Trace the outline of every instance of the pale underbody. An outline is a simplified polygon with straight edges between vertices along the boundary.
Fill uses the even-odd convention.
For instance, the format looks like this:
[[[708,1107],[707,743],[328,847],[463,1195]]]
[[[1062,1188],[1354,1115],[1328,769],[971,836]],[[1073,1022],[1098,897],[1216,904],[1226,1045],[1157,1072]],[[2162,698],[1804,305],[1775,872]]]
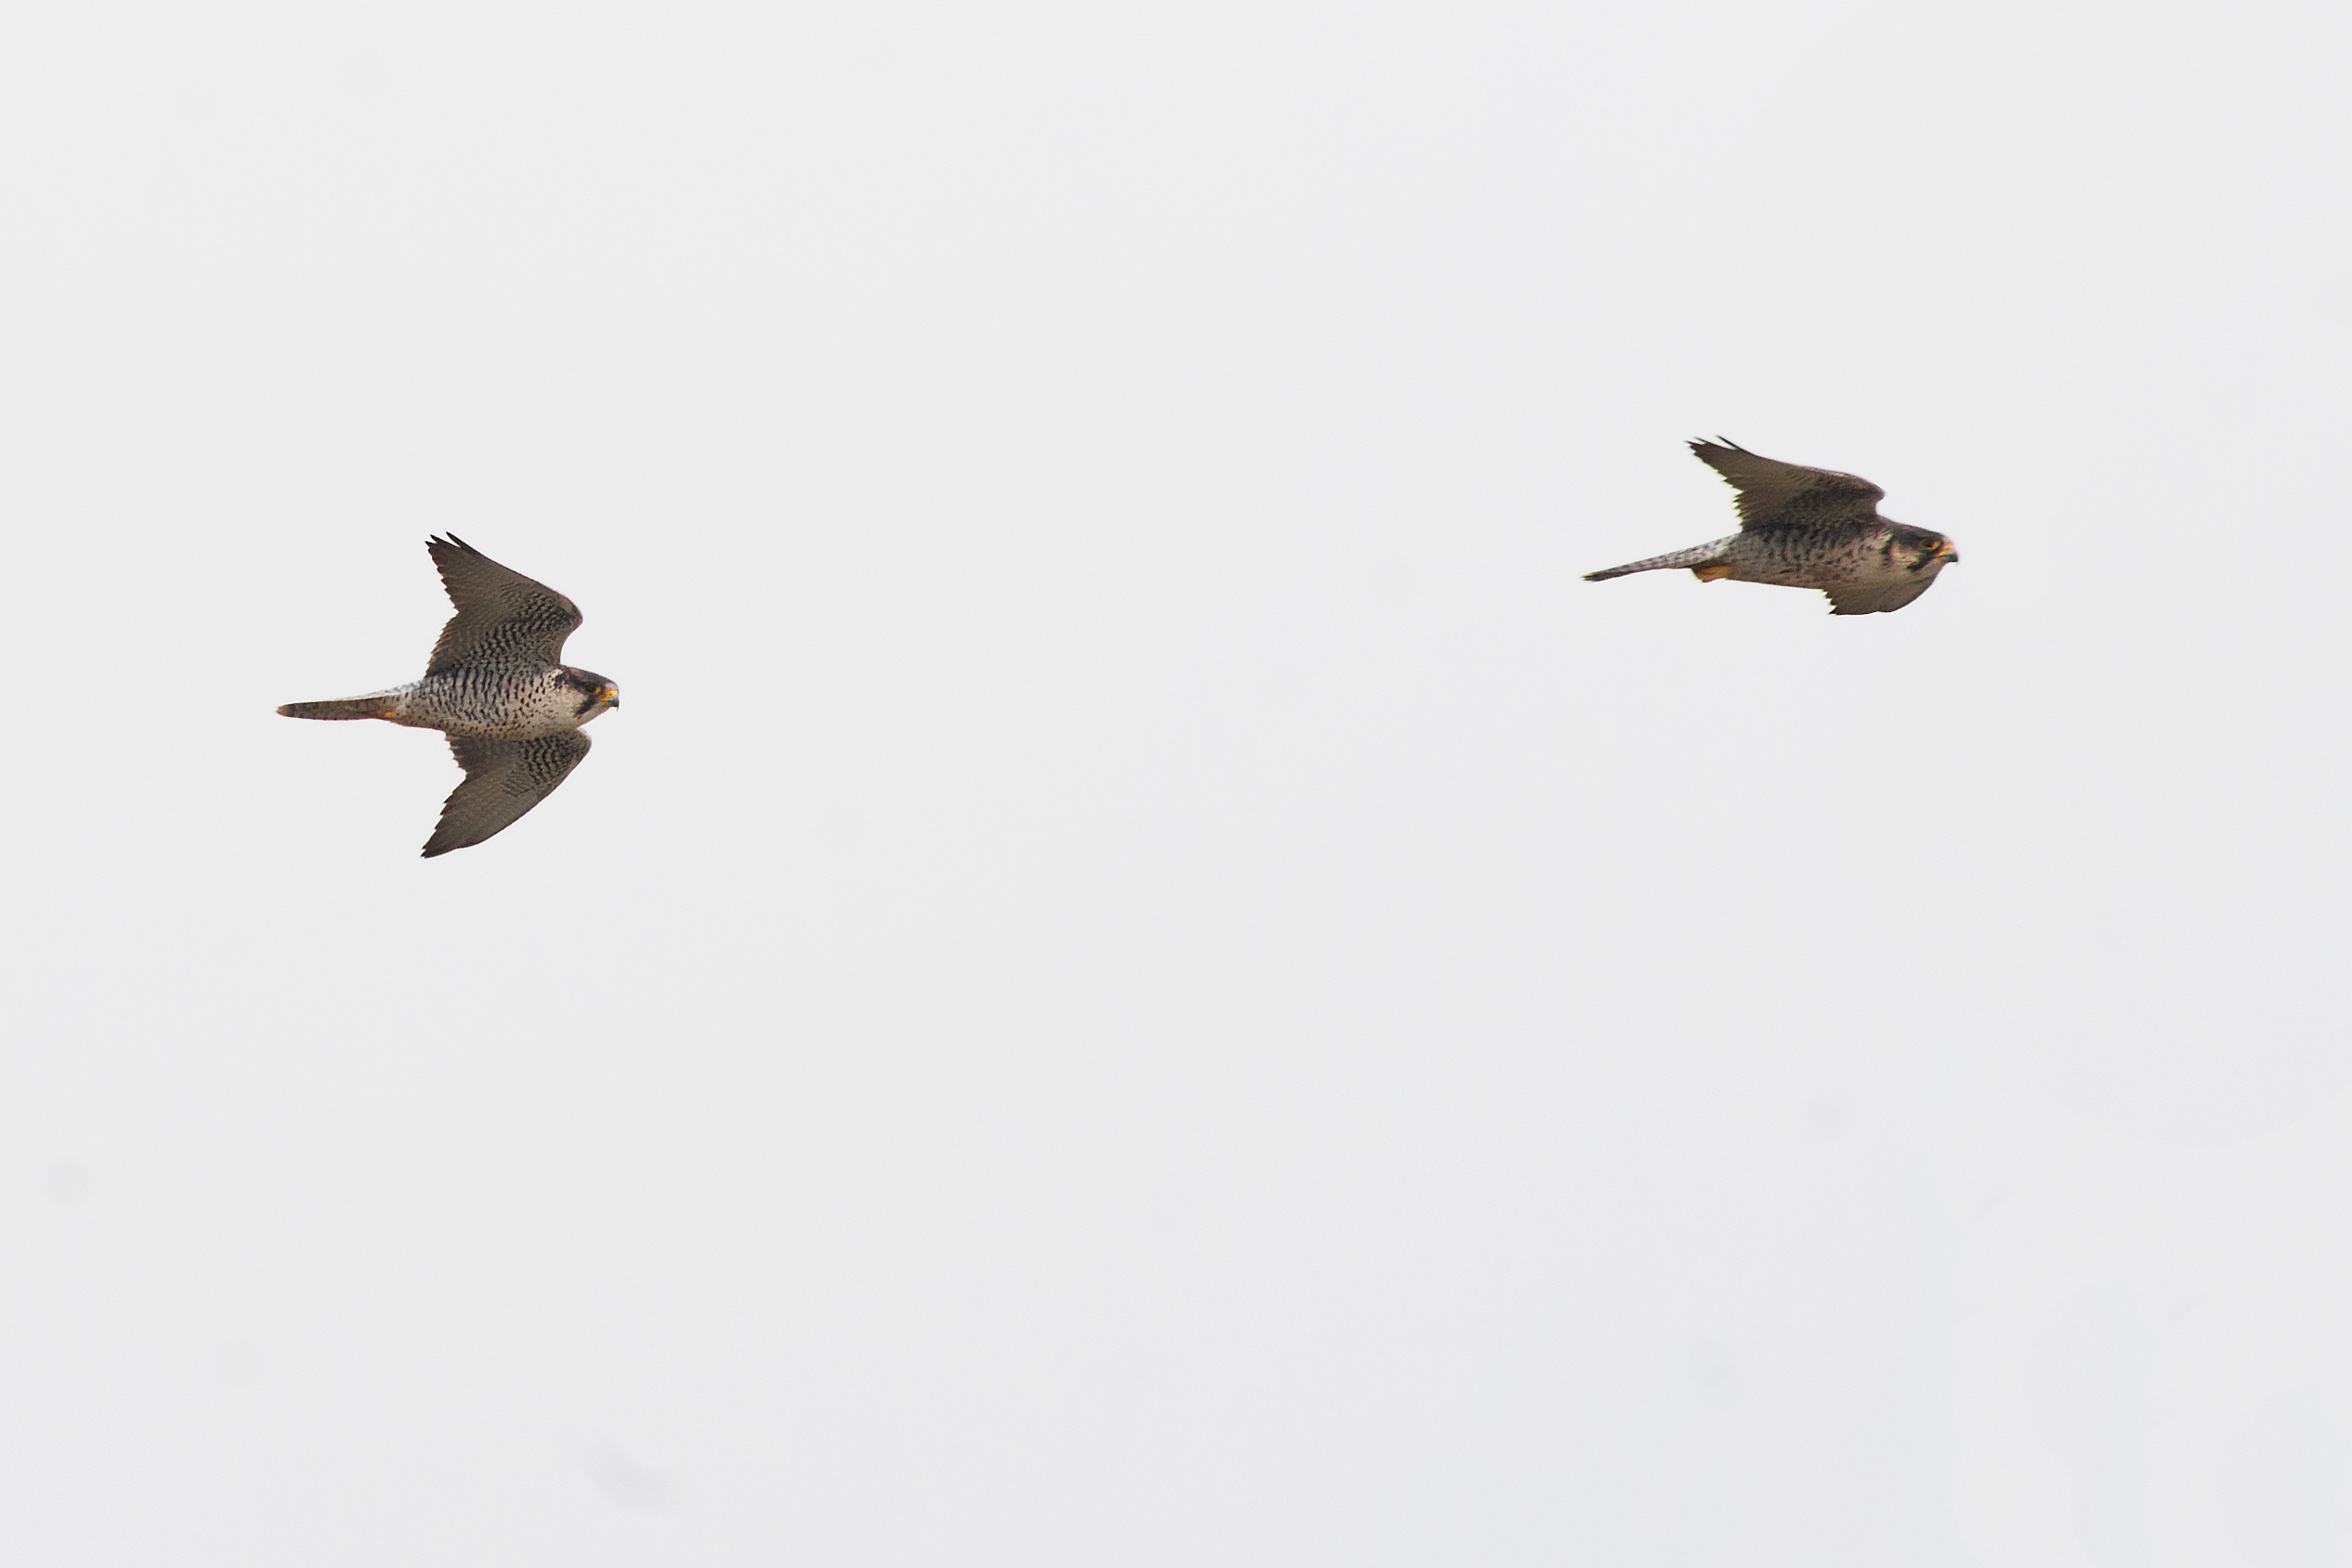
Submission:
[[[549,665],[488,665],[431,676],[371,696],[382,705],[372,716],[401,725],[435,729],[452,736],[519,740],[578,728],[606,711],[606,706],[565,683],[563,667]]]

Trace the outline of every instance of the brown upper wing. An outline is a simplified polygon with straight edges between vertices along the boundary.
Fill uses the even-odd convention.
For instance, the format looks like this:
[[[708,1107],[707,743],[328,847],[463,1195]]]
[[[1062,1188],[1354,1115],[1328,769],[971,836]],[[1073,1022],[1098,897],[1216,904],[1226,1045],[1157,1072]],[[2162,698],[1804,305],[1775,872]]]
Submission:
[[[1743,529],[1785,525],[1867,521],[1875,516],[1875,504],[1886,492],[1866,480],[1849,474],[1798,465],[1763,457],[1724,441],[1692,440],[1691,450],[1735,488]]]
[[[590,751],[591,740],[578,730],[564,730],[521,741],[450,735],[450,748],[467,777],[446,800],[438,825],[422,852],[425,858],[477,844],[512,825],[558,787]]]
[[[453,536],[430,539],[427,547],[457,613],[446,625],[428,660],[428,675],[465,663],[507,659],[542,664],[558,663],[566,638],[582,622],[581,613],[568,597],[494,561]]]

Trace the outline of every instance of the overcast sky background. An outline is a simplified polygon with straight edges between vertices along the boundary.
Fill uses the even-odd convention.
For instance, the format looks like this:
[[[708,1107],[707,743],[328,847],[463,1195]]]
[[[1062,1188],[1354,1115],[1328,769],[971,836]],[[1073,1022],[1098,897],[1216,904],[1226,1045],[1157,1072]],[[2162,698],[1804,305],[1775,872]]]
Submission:
[[[12,717],[0,980],[0,1556],[37,1563],[1562,1564],[2337,1563],[2352,1437],[2352,1143],[2343,1017],[2346,99],[2342,20],[2316,6],[1301,4],[161,6],[19,7],[0,31],[0,467]],[[623,687],[570,783],[485,847],[416,858],[457,770],[434,735],[272,714],[414,677],[448,610],[422,544],[447,529],[582,605],[568,657]],[[1681,443],[1718,433],[1771,456],[1862,472],[1964,557],[1900,615],[1833,620],[1817,595],[1660,574],[1592,586],[1577,574],[1729,532],[1731,493]]]

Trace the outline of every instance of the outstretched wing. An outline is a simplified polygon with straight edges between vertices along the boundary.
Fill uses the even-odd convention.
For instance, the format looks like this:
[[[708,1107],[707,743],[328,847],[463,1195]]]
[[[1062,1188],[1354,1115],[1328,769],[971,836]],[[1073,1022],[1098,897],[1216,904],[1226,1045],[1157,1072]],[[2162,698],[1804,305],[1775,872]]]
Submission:
[[[450,735],[450,748],[467,777],[446,800],[438,827],[422,852],[425,858],[480,843],[512,825],[555,791],[587,754],[592,742],[579,730],[565,730],[521,741]]]
[[[1903,573],[1897,578],[1842,583],[1823,590],[1832,602],[1834,615],[1853,615],[1896,611],[1921,596],[1934,581],[1932,573]]]
[[[508,659],[543,664],[557,664],[565,640],[582,622],[581,613],[568,597],[499,564],[451,535],[428,541],[428,550],[458,613],[446,624],[428,661],[427,675],[487,659]]]
[[[1693,453],[1718,472],[1737,490],[1737,505],[1744,529],[1805,524],[1815,525],[1869,521],[1885,492],[1870,482],[1850,474],[1797,465],[1759,456],[1725,441],[1691,441]]]

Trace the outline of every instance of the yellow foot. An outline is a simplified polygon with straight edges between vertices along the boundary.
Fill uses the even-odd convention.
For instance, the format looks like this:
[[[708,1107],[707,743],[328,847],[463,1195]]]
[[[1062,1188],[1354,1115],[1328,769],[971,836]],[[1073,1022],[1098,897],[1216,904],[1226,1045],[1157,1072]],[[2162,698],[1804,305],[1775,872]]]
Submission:
[[[1694,577],[1705,583],[1725,579],[1731,575],[1731,568],[1727,564],[1713,564],[1691,568]]]

